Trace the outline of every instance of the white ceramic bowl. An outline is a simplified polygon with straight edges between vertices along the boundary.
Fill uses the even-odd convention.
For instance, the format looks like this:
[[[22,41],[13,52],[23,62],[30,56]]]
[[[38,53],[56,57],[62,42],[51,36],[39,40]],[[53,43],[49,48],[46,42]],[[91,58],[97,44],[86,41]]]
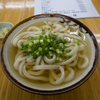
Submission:
[[[22,89],[32,93],[43,94],[57,94],[66,92],[71,90],[81,85],[82,84],[91,76],[95,69],[97,65],[99,56],[99,52],[98,45],[96,39],[91,31],[83,24],[77,20],[67,16],[58,14],[43,14],[39,15],[36,15],[28,18],[20,22],[13,27],[5,37],[2,43],[1,50],[1,62],[2,68],[7,77],[17,86]],[[20,31],[27,26],[45,19],[56,20],[58,20],[67,19],[72,21],[79,25],[79,26],[84,28],[86,30],[88,39],[89,39],[88,45],[90,45],[90,49],[89,47],[90,53],[90,62],[88,67],[87,68],[76,73],[75,78],[71,81],[67,83],[64,83],[60,85],[54,86],[48,83],[41,84],[32,82],[31,81],[24,78],[20,77],[18,73],[13,67],[15,53],[13,51],[15,50],[16,52],[16,48],[11,45],[11,40],[16,34],[16,33]]]

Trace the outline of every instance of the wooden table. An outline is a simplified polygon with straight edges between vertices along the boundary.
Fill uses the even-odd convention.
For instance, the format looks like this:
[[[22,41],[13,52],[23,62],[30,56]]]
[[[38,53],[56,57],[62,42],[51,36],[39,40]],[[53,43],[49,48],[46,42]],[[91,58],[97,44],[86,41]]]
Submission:
[[[48,96],[44,95],[38,95],[26,92],[14,85],[5,75],[0,66],[0,100],[100,100],[100,66],[100,62],[99,62],[95,71],[91,77],[85,83],[79,87],[69,92],[63,94],[57,95],[52,95]],[[30,16],[34,15],[34,0],[0,0],[0,22],[10,22],[14,24],[14,25],[20,21]],[[86,25],[92,31],[96,37],[99,45],[99,51],[100,49],[100,18],[88,18],[84,19],[77,19]],[[96,8],[100,15],[100,0],[92,0]],[[0,45],[1,43],[3,41],[0,41]]]

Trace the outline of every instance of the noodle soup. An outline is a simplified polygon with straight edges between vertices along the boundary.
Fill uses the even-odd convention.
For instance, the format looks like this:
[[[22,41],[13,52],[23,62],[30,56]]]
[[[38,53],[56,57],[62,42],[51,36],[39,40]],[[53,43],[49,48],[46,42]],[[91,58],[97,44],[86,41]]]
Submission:
[[[14,58],[15,58],[14,65],[13,63],[14,68],[18,73],[21,77],[33,80],[40,82],[40,81],[44,83],[49,83],[53,85],[59,85],[63,83],[72,81],[74,79],[77,72],[77,70],[83,70],[88,67],[89,63],[90,52],[88,52],[86,55],[86,50],[89,51],[88,41],[87,40],[86,34],[87,34],[84,29],[82,31],[82,27],[80,30],[80,26],[73,22],[68,20],[66,22],[63,18],[63,21],[59,20],[60,21],[47,20],[35,23],[24,28],[19,32],[17,34],[12,40],[11,43],[14,47],[17,47],[17,53]],[[34,59],[34,55],[38,57]],[[33,38],[31,39],[29,41],[29,38]],[[65,41],[67,43],[62,43]],[[40,48],[44,50],[39,50]],[[45,32],[45,34],[42,33]],[[43,55],[41,54],[44,53]],[[22,45],[23,43],[23,47]],[[53,45],[54,43],[54,47]]]
[[[11,75],[18,83],[23,85],[34,90],[28,90],[31,92],[36,90],[37,91],[43,91],[43,90],[47,92],[52,91],[56,91],[57,89],[60,93],[61,89],[70,87],[75,88],[73,85],[76,84],[82,80],[88,73],[92,68],[94,59],[95,59],[95,47],[93,42],[89,34],[86,29],[85,29],[81,26],[75,22],[65,18],[60,18],[54,17],[52,18],[48,17],[46,18],[38,18],[34,20],[31,20],[27,21],[13,30],[6,42],[4,52],[7,52],[4,54],[4,58],[6,62],[7,68],[8,69]]]

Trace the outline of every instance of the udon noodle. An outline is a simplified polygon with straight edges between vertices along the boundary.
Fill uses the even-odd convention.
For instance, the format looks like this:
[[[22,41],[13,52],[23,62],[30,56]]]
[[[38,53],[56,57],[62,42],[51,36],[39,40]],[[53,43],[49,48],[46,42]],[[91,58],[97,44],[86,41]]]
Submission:
[[[42,25],[35,26],[33,25],[29,27],[27,27],[27,31],[22,32],[14,37],[11,42],[13,46],[17,47],[18,49],[17,53],[15,57],[14,65],[14,69],[18,71],[19,75],[24,78],[26,78],[37,81],[48,82],[54,85],[58,85],[64,82],[68,82],[74,79],[77,68],[81,70],[87,68],[89,64],[89,60],[87,56],[84,53],[86,46],[87,46],[85,38],[86,31],[78,25],[75,23],[71,21],[67,21],[63,20],[65,21],[44,21]],[[57,54],[53,54],[53,55],[51,58],[47,56],[38,56],[37,59],[33,59],[33,57],[28,55],[26,54],[28,53],[23,53],[23,50],[21,50],[21,44],[26,42],[28,41],[28,37],[31,36],[34,38],[35,38],[40,35],[41,35],[43,29],[46,33],[43,36],[51,34],[57,35],[57,38],[60,39],[69,41],[65,44],[65,50],[70,50],[64,55],[60,55],[60,57],[62,60],[63,61],[56,62],[57,58]],[[79,41],[79,44],[73,41],[76,39]],[[49,27],[49,31],[48,29]]]

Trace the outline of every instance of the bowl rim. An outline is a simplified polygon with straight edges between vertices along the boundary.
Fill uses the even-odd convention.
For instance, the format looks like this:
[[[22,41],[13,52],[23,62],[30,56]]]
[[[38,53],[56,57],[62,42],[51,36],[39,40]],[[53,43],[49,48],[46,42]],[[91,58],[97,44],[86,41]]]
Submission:
[[[1,25],[2,23],[12,25],[13,28],[14,25],[10,22],[0,22]],[[4,37],[0,37],[1,41],[5,36],[4,35]]]
[[[67,92],[72,90],[78,87],[83,84],[83,83],[87,81],[88,78],[89,80],[89,78],[93,73],[98,63],[99,57],[99,49],[97,41],[95,37],[88,27],[86,26],[82,23],[76,19],[73,18],[65,15],[59,14],[38,14],[40,15],[35,15],[27,18],[21,21],[14,26],[8,33],[4,38],[2,42],[0,52],[0,56],[1,66],[8,79],[14,84],[18,87],[24,90],[32,93],[41,94],[51,95],[55,94],[59,94]],[[48,18],[46,17],[51,17],[49,18],[55,17],[67,19],[72,21],[78,24],[86,30],[87,30],[87,31],[92,39],[95,47],[95,59],[93,63],[93,66],[86,76],[76,83],[68,87],[62,88],[63,89],[51,90],[47,90],[49,91],[45,90],[41,90],[35,89],[25,86],[12,77],[8,71],[7,72],[6,66],[4,62],[3,53],[4,46],[6,42],[7,39],[12,32],[20,25],[28,21],[40,18]]]

